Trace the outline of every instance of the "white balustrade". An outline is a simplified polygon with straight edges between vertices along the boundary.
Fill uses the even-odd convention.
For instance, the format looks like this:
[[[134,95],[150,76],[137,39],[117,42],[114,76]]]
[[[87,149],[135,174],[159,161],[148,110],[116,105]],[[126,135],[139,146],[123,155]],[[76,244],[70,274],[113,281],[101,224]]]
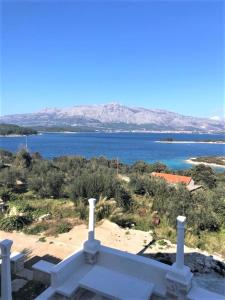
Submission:
[[[176,267],[182,269],[184,266],[184,233],[185,229],[186,217],[182,216],[178,216],[177,219],[177,243],[176,260]]]
[[[93,241],[95,238],[95,205],[96,199],[92,198],[88,200],[89,204],[89,218],[88,235],[88,239],[89,241]]]
[[[4,300],[12,300],[12,295],[11,278],[10,259],[10,252],[13,242],[10,240],[7,239],[0,242],[1,256],[2,260],[1,271],[1,299]]]

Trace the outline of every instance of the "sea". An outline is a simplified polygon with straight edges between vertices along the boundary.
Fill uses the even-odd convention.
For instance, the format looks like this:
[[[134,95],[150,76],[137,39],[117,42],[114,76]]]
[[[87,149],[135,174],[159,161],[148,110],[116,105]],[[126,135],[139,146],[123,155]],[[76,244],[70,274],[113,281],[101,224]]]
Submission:
[[[11,151],[16,152],[27,145],[29,152],[39,152],[44,158],[51,159],[61,156],[70,155],[82,156],[88,158],[103,156],[109,159],[117,159],[121,162],[131,164],[137,161],[142,160],[148,163],[161,162],[165,164],[171,169],[177,170],[190,168],[192,165],[185,161],[191,157],[208,156],[225,156],[225,144],[191,143],[160,143],[157,142],[169,138],[179,141],[198,141],[210,139],[211,140],[225,139],[224,134],[204,134],[170,133],[148,133],[126,132],[105,132],[83,133],[72,133],[68,132],[58,133],[48,133],[44,132],[37,135],[8,137],[0,137],[0,147]],[[217,171],[225,171],[225,168],[216,168]]]

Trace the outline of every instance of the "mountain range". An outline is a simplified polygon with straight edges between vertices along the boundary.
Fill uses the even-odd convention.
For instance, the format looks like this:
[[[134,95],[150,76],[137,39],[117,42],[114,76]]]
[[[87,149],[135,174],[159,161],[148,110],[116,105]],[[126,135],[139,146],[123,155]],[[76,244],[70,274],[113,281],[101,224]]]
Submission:
[[[9,115],[0,117],[0,122],[14,124],[22,126],[28,126],[35,127],[39,126],[48,127],[80,127],[78,126],[91,128],[97,130],[141,130],[164,131],[185,131],[218,132],[225,131],[225,124],[224,120],[216,120],[208,118],[202,118],[187,116],[161,109],[150,109],[138,107],[130,107],[118,104],[119,103],[108,103],[110,104],[96,105],[87,105],[75,106],[61,109],[57,108],[46,108],[40,111],[33,113]]]

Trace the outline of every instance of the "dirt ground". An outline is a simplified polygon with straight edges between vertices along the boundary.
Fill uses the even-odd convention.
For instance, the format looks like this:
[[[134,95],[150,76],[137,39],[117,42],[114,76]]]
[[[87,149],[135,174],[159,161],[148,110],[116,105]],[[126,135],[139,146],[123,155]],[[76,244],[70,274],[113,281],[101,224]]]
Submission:
[[[7,233],[7,232],[0,231],[0,239],[9,239],[13,240],[12,252],[15,251],[21,252],[22,251],[30,252],[29,257],[31,258],[36,256],[41,257],[48,255],[59,259],[63,259],[81,248],[84,242],[86,241],[88,233],[87,226],[83,224],[74,227],[70,232],[58,235],[57,237],[46,237],[44,242],[39,240],[44,235],[28,235],[18,232]],[[169,241],[163,246],[157,243],[151,244],[152,240],[151,232],[147,232],[131,229],[123,229],[107,220],[104,221],[96,225],[95,235],[96,239],[100,240],[102,245],[108,246],[135,254],[140,253],[146,253],[144,254],[161,252],[168,253],[176,253],[176,245],[170,243]],[[199,249],[194,249],[185,247],[185,253],[200,252]],[[223,260],[222,257],[213,255],[216,259]],[[208,253],[201,251],[202,254],[210,255]],[[150,247],[146,245],[151,245]]]
[[[82,224],[74,227],[70,232],[61,234],[56,237],[46,237],[44,242],[38,240],[45,235],[27,235],[21,232],[13,232],[11,233],[0,231],[0,239],[9,239],[13,240],[12,251],[28,251],[31,257],[34,256],[43,256],[48,255],[63,259],[75,251],[81,248],[83,244],[86,240],[88,235],[88,230],[86,225]],[[131,229],[127,230],[121,228],[115,224],[105,220],[96,226],[95,237],[100,240],[102,245],[108,246],[133,253],[137,253],[143,249],[145,245],[151,242],[152,238],[151,233]]]

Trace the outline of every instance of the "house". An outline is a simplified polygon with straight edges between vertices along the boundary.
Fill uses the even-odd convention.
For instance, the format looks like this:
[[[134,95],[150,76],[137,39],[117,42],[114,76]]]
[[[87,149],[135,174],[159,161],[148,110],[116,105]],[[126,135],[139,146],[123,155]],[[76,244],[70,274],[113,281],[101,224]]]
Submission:
[[[191,191],[191,192],[201,188],[203,187],[200,185],[195,185],[194,180],[193,181],[192,177],[187,176],[175,175],[176,174],[162,173],[152,172],[151,175],[152,176],[160,178],[165,180],[169,185],[173,185],[175,186],[178,184],[184,184],[189,191]]]

